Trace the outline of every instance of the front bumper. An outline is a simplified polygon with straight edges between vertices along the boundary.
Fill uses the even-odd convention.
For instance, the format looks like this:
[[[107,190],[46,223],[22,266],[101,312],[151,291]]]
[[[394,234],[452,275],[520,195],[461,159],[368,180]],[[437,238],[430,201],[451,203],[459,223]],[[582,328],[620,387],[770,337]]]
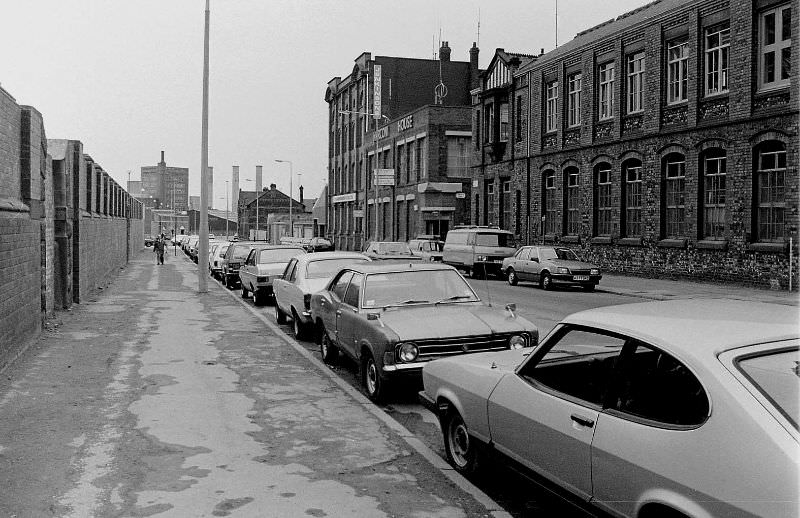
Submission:
[[[502,271],[502,262],[489,261],[485,262],[474,262],[474,268],[478,269],[478,271],[485,272],[489,274],[500,274]]]
[[[418,399],[421,404],[430,411],[438,416],[438,407],[436,403],[425,391],[426,390],[422,390],[418,392]]]
[[[569,284],[598,284],[603,275],[595,275],[583,276],[572,274],[551,274],[551,279],[555,282]],[[582,279],[579,277],[588,277],[588,279]]]

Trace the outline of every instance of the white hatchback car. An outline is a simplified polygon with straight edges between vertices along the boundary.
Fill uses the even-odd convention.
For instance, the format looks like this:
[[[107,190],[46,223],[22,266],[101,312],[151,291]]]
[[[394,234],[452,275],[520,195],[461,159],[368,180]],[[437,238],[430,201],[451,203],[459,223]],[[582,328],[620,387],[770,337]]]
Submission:
[[[292,320],[295,337],[302,337],[305,329],[311,322],[310,303],[311,295],[324,288],[331,276],[344,266],[354,263],[371,261],[368,257],[362,254],[354,252],[319,252],[292,258],[281,276],[273,280],[273,289],[275,296],[276,319],[278,323],[282,324],[286,322],[288,315]]]
[[[800,335],[797,307],[741,301],[696,299],[641,303],[599,308],[572,314],[559,323],[535,350],[467,355],[434,361],[423,367],[424,390],[419,397],[440,417],[447,458],[461,473],[474,470],[484,452],[500,456],[537,482],[581,506],[598,508],[617,517],[797,517],[800,489],[800,376]]]

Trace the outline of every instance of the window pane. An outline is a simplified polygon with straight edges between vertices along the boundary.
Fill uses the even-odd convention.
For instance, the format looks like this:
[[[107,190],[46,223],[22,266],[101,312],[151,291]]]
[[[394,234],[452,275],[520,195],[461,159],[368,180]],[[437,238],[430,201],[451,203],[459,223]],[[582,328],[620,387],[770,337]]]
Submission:
[[[791,70],[791,47],[787,47],[781,50],[781,79],[789,79],[790,74]]]
[[[775,75],[774,71],[775,63],[775,57],[774,52],[771,51],[764,54],[764,60],[763,83],[770,83],[775,81]]]
[[[767,45],[775,43],[775,13],[770,13],[764,16],[764,44]]]
[[[776,407],[780,411],[797,427],[800,414],[800,400],[797,396],[799,379],[796,373],[797,366],[800,359],[800,353],[796,350],[791,351],[771,352],[761,356],[742,359],[737,362],[738,367],[763,394],[769,398]]]
[[[791,8],[785,8],[782,12],[782,25],[781,23],[782,30],[781,32],[782,40],[791,40]]]

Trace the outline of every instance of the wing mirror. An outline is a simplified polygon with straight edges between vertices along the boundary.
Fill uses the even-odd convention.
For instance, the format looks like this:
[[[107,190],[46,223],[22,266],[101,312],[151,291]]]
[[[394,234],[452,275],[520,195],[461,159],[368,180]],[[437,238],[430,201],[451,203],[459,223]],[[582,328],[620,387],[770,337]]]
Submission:
[[[516,318],[516,313],[517,307],[515,303],[510,303],[506,304],[505,309],[510,313],[512,317]]]
[[[379,320],[380,316],[378,313],[367,313],[367,320],[374,321]]]

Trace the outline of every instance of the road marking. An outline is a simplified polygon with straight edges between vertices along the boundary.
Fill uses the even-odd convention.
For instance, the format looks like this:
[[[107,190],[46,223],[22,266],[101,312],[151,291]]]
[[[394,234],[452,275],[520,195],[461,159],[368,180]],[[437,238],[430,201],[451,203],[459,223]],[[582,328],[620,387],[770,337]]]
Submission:
[[[343,380],[322,361],[293,338],[285,334],[279,326],[235,294],[233,290],[224,289],[226,293],[262,322],[275,334],[307,360],[384,424],[402,437],[409,446],[424,458],[454,484],[470,495],[483,506],[494,518],[511,518],[510,514],[506,511],[490,497],[456,471],[405,427],[383,411],[363,394]]]

